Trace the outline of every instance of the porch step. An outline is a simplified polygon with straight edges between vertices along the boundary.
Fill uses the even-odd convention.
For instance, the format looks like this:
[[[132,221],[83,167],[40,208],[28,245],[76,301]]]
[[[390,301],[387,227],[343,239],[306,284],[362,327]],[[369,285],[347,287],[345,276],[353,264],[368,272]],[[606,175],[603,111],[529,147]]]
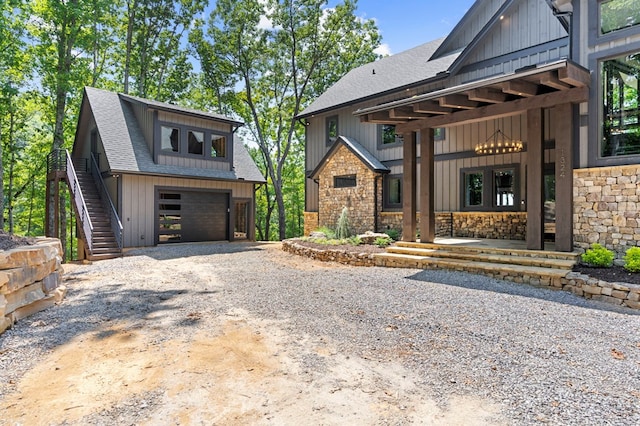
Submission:
[[[373,255],[376,266],[428,269],[442,269],[474,273],[517,282],[561,288],[563,279],[570,271],[578,259],[579,254],[550,251],[540,251],[459,245],[450,245],[423,243],[399,242],[387,249],[385,253],[380,253]]]

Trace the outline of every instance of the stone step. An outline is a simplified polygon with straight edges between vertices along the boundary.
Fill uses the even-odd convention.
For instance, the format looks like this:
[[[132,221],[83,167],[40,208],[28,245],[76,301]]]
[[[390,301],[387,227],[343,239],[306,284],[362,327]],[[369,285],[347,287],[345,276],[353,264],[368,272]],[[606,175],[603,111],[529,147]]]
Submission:
[[[518,255],[486,253],[460,250],[449,250],[449,248],[419,248],[413,247],[391,246],[386,251],[390,253],[420,256],[435,258],[452,259],[504,264],[541,267],[571,270],[575,263],[575,260],[540,257],[527,257]]]
[[[546,250],[533,250],[506,248],[490,247],[469,245],[443,244],[398,241],[393,245],[397,247],[439,250],[440,249],[452,252],[458,252],[470,254],[485,254],[506,255],[524,257],[534,257],[552,259],[559,259],[575,261],[579,260],[580,253],[576,252],[562,252]]]
[[[484,275],[499,279],[509,280],[514,282],[562,288],[562,280],[570,271],[565,269],[486,262],[474,260],[455,259],[385,252],[374,254],[374,261],[376,266],[405,268],[428,269],[442,269],[466,272]]]

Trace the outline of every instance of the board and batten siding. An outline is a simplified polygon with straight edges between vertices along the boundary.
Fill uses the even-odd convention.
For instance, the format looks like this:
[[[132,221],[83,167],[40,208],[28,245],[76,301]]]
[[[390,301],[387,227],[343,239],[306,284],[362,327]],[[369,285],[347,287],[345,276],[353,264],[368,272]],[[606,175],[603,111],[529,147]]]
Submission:
[[[141,129],[146,143],[150,151],[153,152],[153,144],[154,122],[154,115],[153,111],[149,109],[145,106],[141,104],[124,102],[124,104],[128,105],[132,110]]]
[[[124,235],[124,247],[154,246],[155,242],[155,193],[156,187],[170,187],[190,189],[205,189],[231,191],[231,198],[253,199],[254,191],[254,185],[250,183],[190,179],[167,177],[160,177],[136,175],[122,175],[121,216]]]

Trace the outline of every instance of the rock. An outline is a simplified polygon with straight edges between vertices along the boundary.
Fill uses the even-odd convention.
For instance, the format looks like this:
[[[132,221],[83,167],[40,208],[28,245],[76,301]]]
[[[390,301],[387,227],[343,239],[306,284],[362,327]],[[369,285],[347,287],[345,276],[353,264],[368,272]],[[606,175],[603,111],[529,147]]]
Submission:
[[[366,233],[356,236],[360,239],[363,244],[374,244],[376,239],[379,238],[385,238],[389,239],[390,238],[387,234],[383,233],[376,233],[369,231],[366,232]]]

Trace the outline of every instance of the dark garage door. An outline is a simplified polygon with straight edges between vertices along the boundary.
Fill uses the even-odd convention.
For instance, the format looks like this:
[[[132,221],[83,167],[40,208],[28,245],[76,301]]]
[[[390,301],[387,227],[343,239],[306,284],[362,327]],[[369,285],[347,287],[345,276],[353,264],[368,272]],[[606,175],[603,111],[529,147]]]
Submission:
[[[158,243],[211,241],[228,240],[229,194],[221,192],[188,191],[172,190],[158,190],[157,197],[158,225]]]

